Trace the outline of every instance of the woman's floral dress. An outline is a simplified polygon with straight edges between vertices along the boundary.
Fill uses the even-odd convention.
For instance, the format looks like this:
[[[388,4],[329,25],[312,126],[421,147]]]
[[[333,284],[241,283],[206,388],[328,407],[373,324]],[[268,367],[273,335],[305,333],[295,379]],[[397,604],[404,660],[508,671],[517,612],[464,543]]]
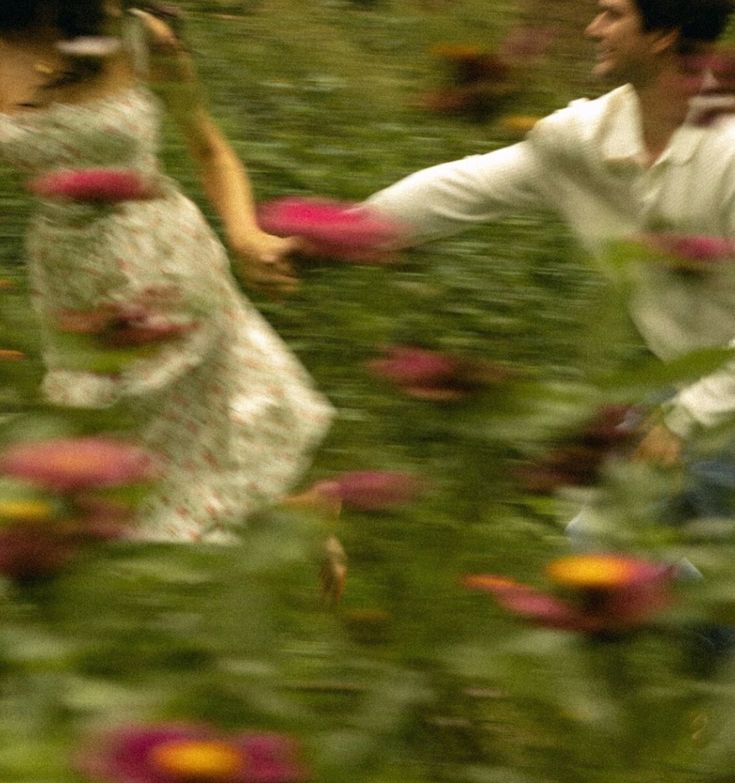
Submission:
[[[315,390],[306,372],[262,317],[240,293],[230,273],[225,250],[198,210],[159,169],[157,150],[160,108],[157,99],[140,85],[117,94],[81,104],[57,104],[0,117],[0,158],[31,176],[62,169],[124,168],[154,179],[162,194],[157,198],[104,205],[42,198],[28,234],[28,264],[34,298],[45,339],[45,393],[56,405],[99,408],[127,402],[140,421],[139,438],[162,459],[164,477],[143,508],[135,535],[148,540],[228,540],[238,522],[251,512],[283,495],[303,472],[311,451],[325,433],[333,412],[328,402]],[[88,312],[111,307],[160,307],[162,302],[169,317],[189,324],[183,334],[110,372],[86,367],[57,328],[59,313]]]

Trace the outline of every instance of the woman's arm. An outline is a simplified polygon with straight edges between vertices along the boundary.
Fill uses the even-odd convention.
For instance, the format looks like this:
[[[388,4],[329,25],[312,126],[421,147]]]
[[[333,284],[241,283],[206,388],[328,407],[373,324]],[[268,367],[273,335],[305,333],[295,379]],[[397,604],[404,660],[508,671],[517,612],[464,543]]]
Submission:
[[[246,169],[208,111],[191,57],[178,37],[164,21],[146,12],[136,11],[145,26],[150,42],[149,79],[182,131],[193,159],[198,166],[204,190],[221,219],[228,244],[235,258],[240,274],[248,284],[274,295],[288,293],[296,287],[297,281],[287,256],[297,248],[297,240],[276,237],[262,231],[257,224],[254,195]]]

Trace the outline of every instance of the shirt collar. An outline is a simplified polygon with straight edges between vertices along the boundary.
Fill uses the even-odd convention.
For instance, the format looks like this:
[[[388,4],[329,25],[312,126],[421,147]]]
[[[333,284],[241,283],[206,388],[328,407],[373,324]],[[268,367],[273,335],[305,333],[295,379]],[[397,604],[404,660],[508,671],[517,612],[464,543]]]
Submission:
[[[603,157],[610,164],[635,163],[640,165],[645,159],[646,153],[642,137],[640,110],[637,96],[632,86],[628,84],[611,92],[608,108],[603,116],[600,128],[600,140]],[[673,134],[666,148],[654,165],[667,161],[676,164],[683,164],[690,160],[707,129],[688,124],[680,126]]]

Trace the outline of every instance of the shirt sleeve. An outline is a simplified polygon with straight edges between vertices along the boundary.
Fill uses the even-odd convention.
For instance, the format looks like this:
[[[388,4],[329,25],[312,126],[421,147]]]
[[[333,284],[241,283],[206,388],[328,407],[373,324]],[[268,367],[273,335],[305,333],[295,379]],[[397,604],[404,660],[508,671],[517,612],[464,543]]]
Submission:
[[[735,358],[726,362],[717,370],[682,388],[668,405],[664,419],[667,426],[676,434],[686,438],[697,429],[713,427],[735,420]],[[735,138],[735,127],[727,134],[723,133],[724,145],[719,155],[714,151],[711,159],[717,161],[717,169],[726,185],[721,195],[722,235],[735,240],[735,161],[729,153]],[[735,333],[726,346],[735,351]]]
[[[412,174],[370,197],[365,204],[407,226],[412,232],[412,241],[421,242],[453,234],[474,225],[496,220],[514,212],[547,207],[547,201],[540,186],[543,179],[543,172],[539,155],[529,140],[485,154],[469,156],[452,162],[437,165]]]
[[[681,437],[688,438],[697,428],[708,428],[723,424],[732,419],[735,414],[735,361],[727,361],[721,369],[704,377],[682,389],[664,409],[664,422],[670,430]],[[729,344],[735,351],[735,340]]]

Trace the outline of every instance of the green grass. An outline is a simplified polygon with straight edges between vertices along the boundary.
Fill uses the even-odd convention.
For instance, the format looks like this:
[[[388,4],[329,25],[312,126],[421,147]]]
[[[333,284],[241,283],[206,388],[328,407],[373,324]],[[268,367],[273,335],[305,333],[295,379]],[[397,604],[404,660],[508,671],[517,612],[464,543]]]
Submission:
[[[731,768],[728,686],[683,673],[679,638],[652,635],[606,645],[521,626],[457,584],[464,572],[490,571],[541,584],[543,563],[570,548],[562,529],[565,514],[554,500],[527,495],[512,473],[523,457],[541,450],[554,432],[599,400],[587,376],[637,359],[641,346],[564,226],[551,216],[528,214],[410,252],[396,268],[335,266],[303,269],[301,291],[282,303],[252,297],[304,362],[338,410],[338,418],[304,482],[345,470],[398,469],[424,476],[431,491],[414,506],[380,516],[346,511],[335,528],[350,557],[351,571],[342,605],[328,612],[317,597],[315,554],[325,530],[309,518],[280,514],[252,523],[243,546],[224,550],[118,546],[92,554],[57,582],[27,590],[0,588],[0,778],[8,783],[74,783],[68,760],[89,726],[155,718],[207,720],[232,731],[245,726],[290,730],[301,738],[319,781],[531,783],[701,780],[709,768]],[[512,141],[492,116],[483,122],[433,115],[418,108],[417,97],[445,79],[430,50],[438,42],[466,42],[495,46],[512,26],[544,8],[564,25],[545,65],[503,112],[544,114],[593,89],[580,36],[588,7],[556,0],[543,4],[460,0],[188,1],[187,31],[214,112],[248,166],[259,200],[295,193],[358,200],[421,166],[496,148]],[[452,406],[407,399],[370,376],[363,364],[387,342],[414,343],[500,362],[519,374],[507,388]],[[674,621],[697,619],[712,605],[731,613],[731,538],[700,549],[633,516],[622,521],[619,535],[637,551],[698,552],[709,566],[709,587],[696,586]],[[0,264],[19,268],[28,202],[18,191],[19,178],[5,171],[0,184]],[[166,167],[213,220],[176,130],[166,122],[163,151]],[[631,507],[659,485],[649,477],[622,473],[610,481]],[[706,752],[692,740],[691,720],[715,709],[718,737]],[[30,434],[59,426],[47,411],[32,424],[15,424]],[[20,324],[28,313],[5,306],[4,319]],[[74,424],[90,430],[105,424],[103,415]]]

